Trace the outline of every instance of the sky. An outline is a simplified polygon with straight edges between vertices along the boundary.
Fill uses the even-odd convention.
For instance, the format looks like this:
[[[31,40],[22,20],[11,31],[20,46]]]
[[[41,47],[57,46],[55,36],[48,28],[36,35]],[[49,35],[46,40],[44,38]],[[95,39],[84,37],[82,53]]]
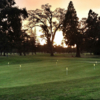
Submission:
[[[16,6],[19,6],[19,8],[26,8],[28,10],[34,10],[38,8],[39,9],[40,9],[42,4],[50,3],[48,4],[52,5],[52,10],[53,10],[59,7],[61,8],[65,8],[67,10],[68,5],[70,1],[71,0],[15,0],[16,4]],[[72,0],[72,1],[77,12],[77,16],[81,19],[81,18],[89,16],[88,15],[88,11],[91,9],[97,13],[100,14],[100,0]]]
[[[27,8],[25,9],[30,10],[41,9],[41,5],[43,5],[48,3],[53,6],[50,8],[53,10],[54,10],[59,7],[62,8],[66,9],[67,11],[68,3],[69,5],[70,0],[20,0],[15,0],[16,4],[15,6],[18,6],[20,8]],[[73,2],[74,7],[77,13],[78,18],[79,16],[79,20],[80,20],[85,17],[87,18],[89,10],[91,9],[99,15],[100,15],[100,0],[72,0],[71,1]],[[63,36],[60,35],[63,33],[59,32],[59,36],[57,36],[55,37],[56,41],[56,44],[58,40],[58,42],[59,42],[58,44],[61,44],[61,43],[59,39],[61,39],[62,41],[63,37]]]

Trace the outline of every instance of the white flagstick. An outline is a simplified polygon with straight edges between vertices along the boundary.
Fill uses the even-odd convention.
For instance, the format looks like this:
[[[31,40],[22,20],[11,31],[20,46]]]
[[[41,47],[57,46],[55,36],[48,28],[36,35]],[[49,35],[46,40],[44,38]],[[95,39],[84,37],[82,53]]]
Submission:
[[[21,69],[21,64],[20,66],[20,71]]]
[[[8,61],[8,65],[9,67],[9,63]]]
[[[57,66],[58,61],[57,59],[56,66]]]
[[[94,70],[95,68],[95,63],[94,65]]]
[[[68,66],[66,69],[66,75],[68,75]]]

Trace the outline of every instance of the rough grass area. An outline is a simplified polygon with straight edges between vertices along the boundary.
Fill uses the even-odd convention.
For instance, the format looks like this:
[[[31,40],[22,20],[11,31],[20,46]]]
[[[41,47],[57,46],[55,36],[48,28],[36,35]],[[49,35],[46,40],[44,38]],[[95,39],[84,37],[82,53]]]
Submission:
[[[85,100],[89,99],[91,100],[100,99],[100,58],[94,58],[92,55],[91,58],[84,55],[82,55],[82,58],[79,58],[71,57],[72,54],[56,54],[55,57],[50,57],[50,55],[48,54],[38,54],[35,56],[34,54],[33,56],[31,55],[24,57],[23,55],[22,57],[15,55],[16,56],[0,57],[0,100],[78,100]],[[67,73],[66,68],[68,68],[68,72]],[[9,61],[9,66],[8,64]],[[94,65],[95,63],[95,67]],[[21,64],[21,68],[20,66]]]

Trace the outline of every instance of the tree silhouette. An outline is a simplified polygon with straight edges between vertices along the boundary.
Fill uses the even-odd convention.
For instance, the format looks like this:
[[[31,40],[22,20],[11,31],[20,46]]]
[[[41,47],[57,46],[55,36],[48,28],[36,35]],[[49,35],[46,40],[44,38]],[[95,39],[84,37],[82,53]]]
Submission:
[[[75,45],[76,43],[76,57],[80,57],[80,48],[82,41],[82,35],[80,30],[79,29],[79,24],[77,15],[72,2],[71,0],[70,3],[69,2],[67,13],[66,13],[63,25],[64,29],[63,30],[66,41],[65,40],[66,44],[71,45]]]
[[[10,26],[8,22],[7,21],[7,15],[3,13],[6,11],[7,8],[13,7],[11,6],[15,4],[14,0],[0,0],[0,47],[1,55],[3,51],[4,52],[4,56],[5,56],[5,52],[9,52],[7,51],[11,50],[11,47],[8,34],[8,31],[10,31]]]
[[[88,28],[86,32],[86,38],[87,36],[86,41],[87,48],[93,52],[95,54],[99,54],[100,56],[100,46],[99,48],[100,44],[100,18],[97,13],[96,13],[91,10],[90,10],[88,14],[88,16],[87,21],[86,21],[88,25],[87,26]]]
[[[9,47],[10,49],[11,52],[11,49],[16,48],[17,48],[19,51],[21,47],[21,43],[22,41],[21,36],[23,32],[21,31],[22,25],[21,20],[22,22],[22,17],[24,20],[27,16],[28,17],[26,10],[27,9],[18,9],[17,7],[13,7],[14,3],[15,4],[14,0],[1,0],[0,3],[2,4],[0,4],[2,8],[1,7],[1,11],[0,16],[1,14],[0,21],[0,28],[1,26],[0,31],[2,36],[1,43],[0,43],[1,45],[0,46],[1,46],[5,49],[3,49],[4,53],[5,56],[5,52]],[[2,44],[1,44],[2,42],[4,43]]]
[[[31,33],[30,38],[31,36],[30,41],[30,48],[33,56],[33,51],[36,55],[36,42],[37,38],[36,33],[36,28],[33,28],[35,29],[31,31]]]
[[[53,43],[55,36],[56,32],[61,28],[63,21],[64,16],[66,12],[64,9],[58,8],[54,10],[56,11],[51,11],[51,5],[47,4],[41,6],[42,10],[39,9],[28,11],[29,15],[29,18],[30,24],[28,25],[32,26],[33,24],[33,27],[36,26],[42,27],[41,28],[43,32],[45,37],[46,37],[48,46],[49,46],[50,52],[52,57],[54,55],[53,52]]]

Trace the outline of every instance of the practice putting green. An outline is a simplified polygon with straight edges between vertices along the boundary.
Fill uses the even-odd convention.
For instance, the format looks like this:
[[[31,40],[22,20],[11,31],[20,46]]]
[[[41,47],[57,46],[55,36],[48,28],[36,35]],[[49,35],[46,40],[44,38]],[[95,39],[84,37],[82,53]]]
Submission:
[[[100,93],[100,87],[99,82],[100,84],[100,62],[99,64],[100,60],[99,58],[80,58],[70,57],[64,54],[58,56],[57,54],[55,57],[51,57],[47,54],[43,55],[25,56],[27,57],[21,56],[23,57],[17,56],[1,57],[0,70],[0,100],[68,100],[81,99],[85,100],[90,99],[100,99],[99,95]],[[93,65],[93,64],[95,64],[95,70]],[[9,65],[8,63],[9,61]],[[67,67],[67,71],[66,70]]]

